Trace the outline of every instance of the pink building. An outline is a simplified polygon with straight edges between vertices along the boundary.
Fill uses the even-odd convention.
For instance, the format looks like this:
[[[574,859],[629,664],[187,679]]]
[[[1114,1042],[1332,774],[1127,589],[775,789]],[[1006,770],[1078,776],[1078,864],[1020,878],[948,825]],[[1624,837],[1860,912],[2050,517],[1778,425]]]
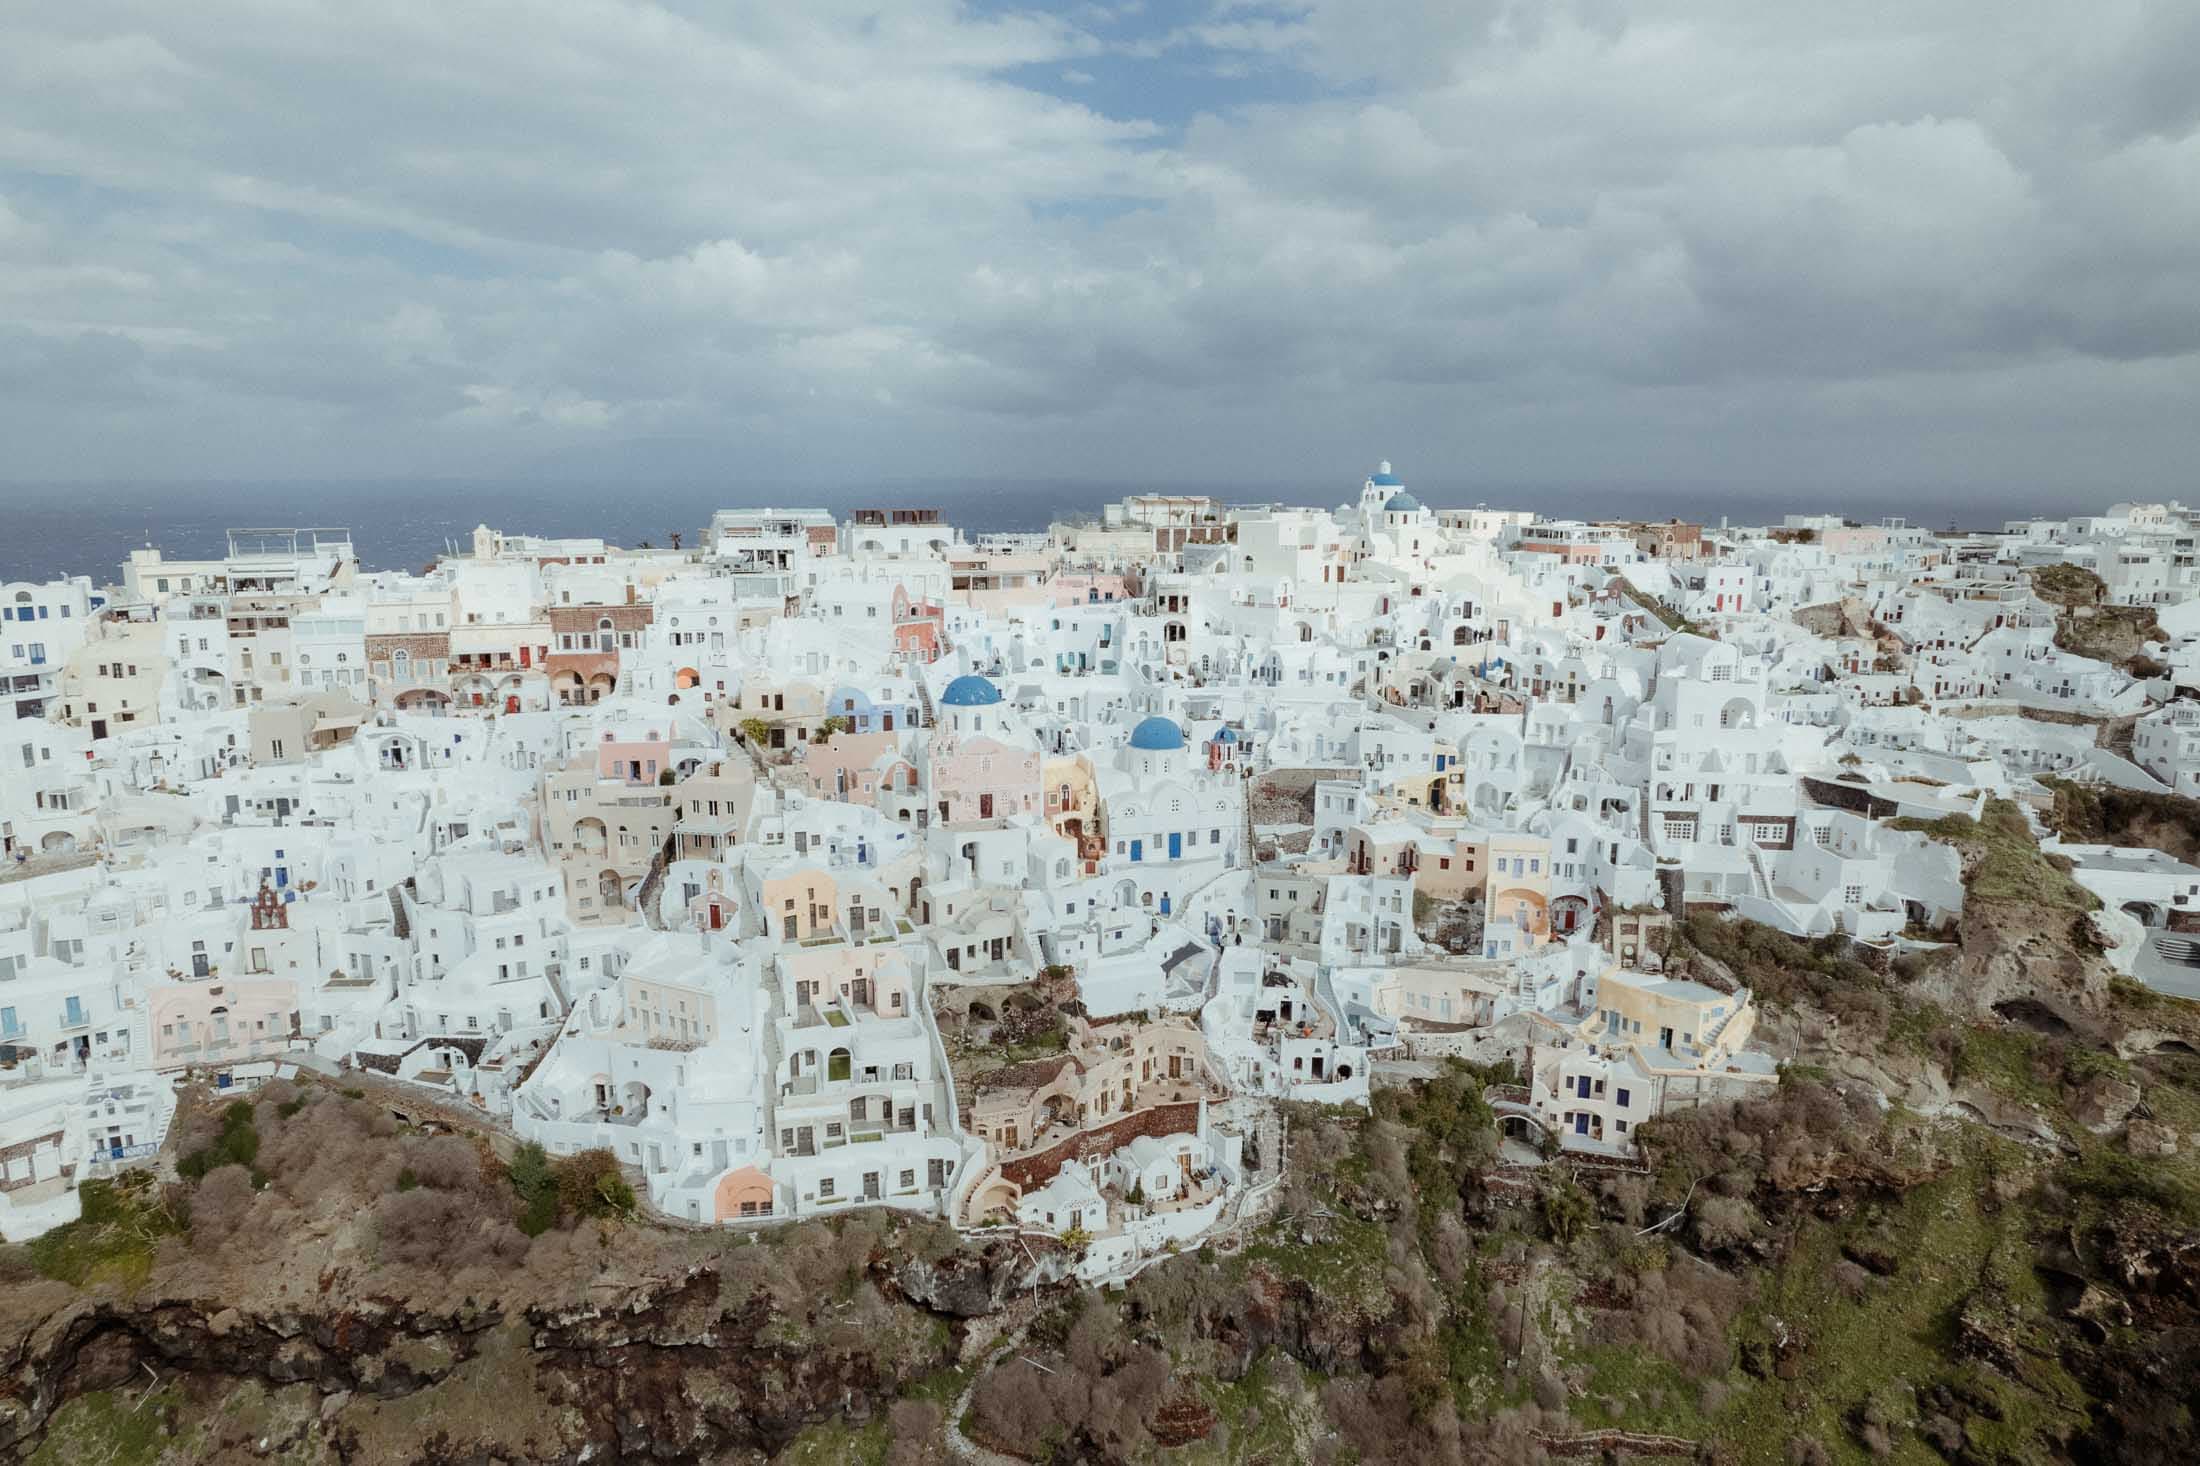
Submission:
[[[287,1050],[298,1031],[299,988],[294,980],[265,978],[159,985],[149,991],[152,1062],[156,1069],[231,1063],[268,1056]]]
[[[670,741],[655,736],[655,729],[641,740],[623,740],[608,732],[598,747],[598,777],[618,780],[637,785],[655,785],[661,772],[669,767]]]
[[[1844,526],[1824,530],[1820,541],[1825,550],[1832,555],[1874,555],[1886,551],[1887,535],[1883,526]]]
[[[940,738],[931,747],[931,791],[936,818],[947,825],[985,821],[1021,814],[1039,815],[1043,810],[1039,755],[982,735],[960,740]]]
[[[915,767],[898,752],[899,740],[894,733],[882,732],[870,734],[839,734],[823,744],[813,742],[806,747],[799,768],[818,797],[874,807],[880,790],[891,788],[915,789],[917,779]]]

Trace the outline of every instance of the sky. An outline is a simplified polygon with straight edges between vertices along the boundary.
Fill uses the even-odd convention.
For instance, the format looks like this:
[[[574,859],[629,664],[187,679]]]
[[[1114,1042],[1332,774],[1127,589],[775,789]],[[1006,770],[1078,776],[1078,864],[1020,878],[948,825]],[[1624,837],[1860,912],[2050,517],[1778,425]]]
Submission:
[[[2189,495],[2200,420],[2200,14],[2190,0],[1853,0],[1809,7],[1738,0],[1336,0],[1017,4],[540,0],[75,0],[0,8],[0,482],[461,477],[814,481],[1037,477],[1161,483],[1356,482],[1380,457],[1444,482],[1916,486],[1935,512],[1992,506],[1998,492]]]

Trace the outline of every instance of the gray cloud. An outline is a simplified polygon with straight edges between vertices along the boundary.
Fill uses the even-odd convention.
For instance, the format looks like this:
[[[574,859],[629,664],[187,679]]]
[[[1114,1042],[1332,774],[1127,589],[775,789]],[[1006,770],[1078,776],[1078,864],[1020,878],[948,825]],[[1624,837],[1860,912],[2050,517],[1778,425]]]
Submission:
[[[362,3],[311,15],[261,0],[105,0],[0,19],[0,477],[481,473],[635,438],[714,443],[727,475],[977,474],[1327,480],[1387,452],[1443,481],[1593,478],[2065,484],[2076,494],[2185,487],[2200,389],[2200,13],[2169,0],[1769,7],[1744,0],[1225,3],[1125,42],[1123,7],[980,15],[950,2],[782,7]],[[1149,93],[1113,80],[1146,66]]]

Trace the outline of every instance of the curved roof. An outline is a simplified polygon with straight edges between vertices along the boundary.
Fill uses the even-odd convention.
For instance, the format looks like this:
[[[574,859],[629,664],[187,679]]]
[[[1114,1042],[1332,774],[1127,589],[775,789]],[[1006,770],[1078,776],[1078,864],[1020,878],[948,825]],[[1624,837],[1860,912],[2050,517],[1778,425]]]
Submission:
[[[1179,751],[1184,745],[1183,734],[1178,725],[1169,718],[1156,715],[1143,720],[1131,733],[1129,743],[1132,749],[1155,751]]]
[[[987,678],[973,674],[966,674],[951,681],[940,699],[942,705],[952,707],[973,707],[997,704],[1003,700],[999,691]]]
[[[1236,743],[1238,738],[1234,731],[1225,724],[1214,736],[1212,741],[1219,743]]]
[[[1386,512],[1412,512],[1421,510],[1423,506],[1418,499],[1402,490],[1390,498],[1383,507]]]
[[[1379,487],[1403,487],[1404,479],[1394,474],[1386,471],[1377,473],[1371,476],[1370,483]]]

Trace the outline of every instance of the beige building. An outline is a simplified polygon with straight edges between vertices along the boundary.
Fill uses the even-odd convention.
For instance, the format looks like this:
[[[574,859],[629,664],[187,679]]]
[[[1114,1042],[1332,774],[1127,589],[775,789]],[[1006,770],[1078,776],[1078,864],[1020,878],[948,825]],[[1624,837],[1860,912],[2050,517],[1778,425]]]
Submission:
[[[541,790],[542,844],[559,870],[570,917],[583,925],[621,924],[632,919],[634,901],[655,860],[671,838],[677,821],[672,789],[602,777],[596,760],[585,756],[545,770]]]
[[[339,690],[256,704],[249,712],[249,735],[253,763],[263,765],[297,762],[350,741],[370,715],[370,710],[347,693]]]
[[[96,741],[123,729],[160,721],[162,689],[170,668],[162,625],[149,617],[142,620],[110,615],[98,618],[87,641],[68,656],[60,678],[57,716],[62,721],[87,730]]]

